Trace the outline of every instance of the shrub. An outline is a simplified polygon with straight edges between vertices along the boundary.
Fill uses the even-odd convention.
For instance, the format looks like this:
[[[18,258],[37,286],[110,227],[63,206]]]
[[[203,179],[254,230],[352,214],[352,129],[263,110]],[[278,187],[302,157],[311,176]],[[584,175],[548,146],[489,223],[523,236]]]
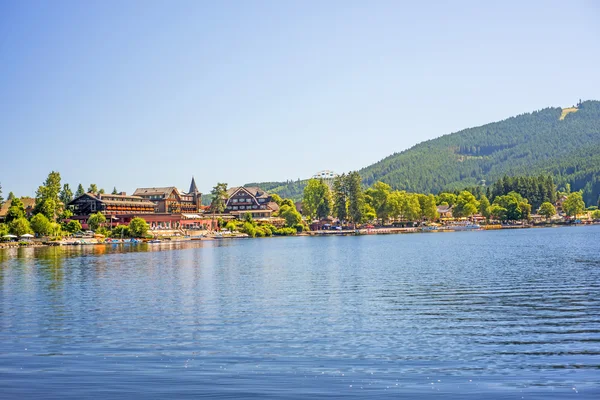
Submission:
[[[96,231],[95,233],[102,235],[106,236],[104,237],[110,236],[111,232],[105,227],[99,227]]]
[[[282,228],[273,232],[274,235],[279,236],[287,236],[294,235],[297,233],[296,229],[292,228]]]
[[[81,231],[82,227],[82,226],[79,221],[75,220],[70,220],[65,226],[65,230],[66,230],[71,233],[75,233]]]
[[[243,232],[247,234],[251,237],[255,237],[256,235],[256,229],[253,224],[249,222],[245,222],[243,226]]]
[[[110,233],[110,236],[114,238],[127,237],[131,236],[130,235],[130,229],[128,226],[124,225],[116,225],[118,226],[114,227]]]
[[[230,221],[225,225],[225,229],[230,231],[232,232],[236,230],[237,230],[237,226],[235,222],[231,221]]]

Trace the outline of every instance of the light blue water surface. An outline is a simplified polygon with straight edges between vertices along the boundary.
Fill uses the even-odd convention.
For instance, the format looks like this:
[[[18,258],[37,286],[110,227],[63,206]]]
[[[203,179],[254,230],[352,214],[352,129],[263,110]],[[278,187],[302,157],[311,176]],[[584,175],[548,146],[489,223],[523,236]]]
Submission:
[[[5,398],[252,398],[375,398],[600,399],[600,226],[584,227],[347,237],[298,237],[131,246],[127,245],[0,250],[0,397]]]

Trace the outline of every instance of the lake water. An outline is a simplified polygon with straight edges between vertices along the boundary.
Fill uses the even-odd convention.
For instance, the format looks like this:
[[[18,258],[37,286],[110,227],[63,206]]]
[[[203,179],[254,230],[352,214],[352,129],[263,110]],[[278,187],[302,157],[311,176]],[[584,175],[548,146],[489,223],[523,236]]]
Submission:
[[[17,249],[0,251],[0,397],[5,398],[244,398],[374,398],[599,399],[600,391],[600,226],[587,227],[349,237],[279,238],[152,245]]]

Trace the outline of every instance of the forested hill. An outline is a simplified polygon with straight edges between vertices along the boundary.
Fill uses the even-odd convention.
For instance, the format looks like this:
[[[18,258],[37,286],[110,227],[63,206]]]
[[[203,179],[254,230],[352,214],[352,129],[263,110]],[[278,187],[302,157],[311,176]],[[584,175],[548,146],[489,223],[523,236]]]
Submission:
[[[549,108],[481,126],[464,130],[420,143],[409,149],[392,155],[359,171],[367,187],[378,181],[388,183],[395,189],[426,193],[436,193],[442,190],[456,189],[479,184],[483,179],[490,184],[503,176],[552,174],[559,187],[569,182],[573,190],[583,189],[586,204],[595,204],[600,190],[600,101],[586,101],[578,105],[577,109]],[[264,188],[288,197],[300,199],[304,181],[259,183]]]

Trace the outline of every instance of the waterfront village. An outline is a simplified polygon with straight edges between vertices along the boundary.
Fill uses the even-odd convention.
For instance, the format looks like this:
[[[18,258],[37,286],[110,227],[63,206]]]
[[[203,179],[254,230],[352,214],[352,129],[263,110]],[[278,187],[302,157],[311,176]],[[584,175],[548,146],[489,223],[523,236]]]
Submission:
[[[431,195],[395,191],[387,184],[378,182],[368,189],[362,189],[360,176],[356,171],[339,176],[332,173],[316,175],[306,183],[302,200],[294,202],[257,187],[230,187],[221,182],[213,188],[206,206],[193,176],[186,192],[174,186],[138,188],[131,194],[114,190],[109,194],[93,185],[85,192],[81,184],[74,195],[67,183],[61,186],[59,173],[51,172],[43,185],[37,189],[36,198],[16,197],[11,192],[5,202],[0,194],[0,247],[42,245],[64,245],[134,243],[146,242],[153,243],[193,240],[301,235],[351,235],[498,229],[600,223],[600,212],[597,205],[586,207],[579,192],[557,191],[551,177],[531,177],[505,178],[486,190],[480,187]],[[519,188],[535,187],[527,194],[533,201],[519,193]]]

